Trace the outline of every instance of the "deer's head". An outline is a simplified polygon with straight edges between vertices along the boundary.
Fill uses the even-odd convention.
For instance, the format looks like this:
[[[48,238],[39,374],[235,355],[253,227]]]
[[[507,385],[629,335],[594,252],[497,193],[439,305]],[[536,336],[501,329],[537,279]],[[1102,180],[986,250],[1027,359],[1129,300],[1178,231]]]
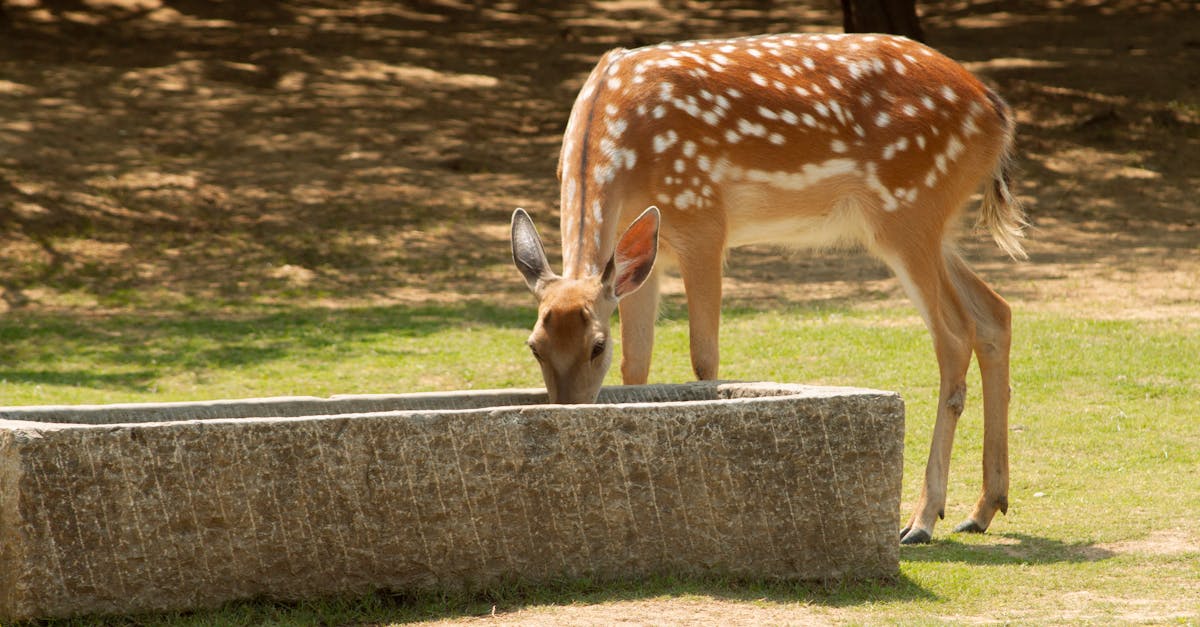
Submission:
[[[638,289],[650,274],[656,257],[660,216],[657,208],[651,207],[628,227],[600,275],[577,278],[562,278],[550,269],[541,240],[528,214],[521,208],[513,213],[511,238],[514,261],[529,288],[538,300],[538,318],[527,344],[541,367],[550,402],[566,404],[594,402],[613,358],[609,321],[620,299]]]

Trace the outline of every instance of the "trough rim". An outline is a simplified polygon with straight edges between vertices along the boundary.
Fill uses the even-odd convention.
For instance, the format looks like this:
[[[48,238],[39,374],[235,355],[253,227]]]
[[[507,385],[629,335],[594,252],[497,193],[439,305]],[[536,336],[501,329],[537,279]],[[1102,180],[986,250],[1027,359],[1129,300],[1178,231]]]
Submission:
[[[248,415],[235,417],[185,418],[174,420],[111,422],[45,421],[36,418],[61,413],[77,414],[100,413],[116,410],[170,410],[190,407],[233,406],[245,405],[249,408],[284,403],[311,403],[315,406],[342,401],[404,399],[418,400],[461,397],[492,396],[502,399],[525,395],[546,398],[545,388],[505,388],[393,394],[338,394],[327,397],[309,396],[283,396],[203,401],[185,401],[63,405],[0,406],[0,431],[14,432],[157,427],[190,424],[264,424],[363,418],[399,418],[425,415],[458,416],[469,414],[566,412],[571,413],[604,408],[617,408],[636,411],[653,408],[705,405],[720,407],[750,403],[786,402],[797,398],[814,399],[830,399],[850,396],[903,399],[898,392],[850,386],[829,386],[763,381],[720,380],[640,385],[607,386],[602,390],[610,393],[649,388],[711,388],[716,395],[726,390],[747,390],[750,395],[688,400],[605,402],[581,404],[556,404],[541,402],[457,408],[428,407],[377,411],[354,411],[283,416]],[[30,418],[20,418],[20,414],[31,414]]]

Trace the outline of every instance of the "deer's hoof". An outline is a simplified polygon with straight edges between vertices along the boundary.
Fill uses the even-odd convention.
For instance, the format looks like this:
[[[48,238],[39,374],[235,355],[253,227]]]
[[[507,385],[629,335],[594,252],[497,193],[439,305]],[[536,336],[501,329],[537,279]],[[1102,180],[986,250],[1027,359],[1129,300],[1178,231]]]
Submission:
[[[922,529],[911,529],[907,528],[901,532],[903,533],[900,542],[903,545],[927,544],[931,542],[931,533]]]
[[[954,532],[959,533],[983,533],[986,531],[986,527],[981,526],[973,520],[969,519],[954,527]]]

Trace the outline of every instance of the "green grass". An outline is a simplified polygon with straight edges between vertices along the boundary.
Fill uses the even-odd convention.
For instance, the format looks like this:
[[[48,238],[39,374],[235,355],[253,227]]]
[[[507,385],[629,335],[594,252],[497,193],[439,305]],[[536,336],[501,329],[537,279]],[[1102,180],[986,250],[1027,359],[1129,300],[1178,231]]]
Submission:
[[[195,614],[129,617],[127,624],[321,624],[382,623],[486,614],[489,610],[654,598],[708,598],[777,606],[819,606],[850,622],[957,622],[961,620],[1151,622],[1200,620],[1200,562],[1193,522],[1200,505],[1200,337],[1192,320],[1100,321],[1047,313],[1019,315],[1015,323],[1011,428],[1012,507],[985,536],[952,536],[949,529],[968,514],[979,489],[981,406],[975,372],[953,455],[947,514],[931,546],[902,548],[901,578],[892,585],[873,583],[827,587],[716,580],[656,580],[505,588],[475,597],[399,597],[382,594],[290,605],[251,601]],[[233,313],[193,311],[157,316],[9,315],[0,319],[0,404],[82,403],[527,386],[541,383],[523,343],[533,312],[466,303],[452,306],[339,309],[262,307]],[[900,391],[907,403],[905,509],[916,497],[932,428],[937,374],[926,330],[911,310],[864,311],[831,307],[767,311],[729,310],[723,328],[722,377],[876,387]],[[659,325],[653,380],[688,381],[686,321],[675,306]],[[1140,550],[1137,541],[1164,536],[1190,538],[1175,550]]]

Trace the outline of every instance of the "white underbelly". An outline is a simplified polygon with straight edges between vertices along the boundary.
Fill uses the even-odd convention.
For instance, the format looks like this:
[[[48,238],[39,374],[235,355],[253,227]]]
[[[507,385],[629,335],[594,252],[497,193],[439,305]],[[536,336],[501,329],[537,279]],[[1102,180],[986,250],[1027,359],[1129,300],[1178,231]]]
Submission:
[[[754,244],[771,244],[799,248],[827,248],[863,243],[867,231],[862,208],[852,194],[830,194],[782,193],[767,186],[755,184],[730,184],[724,189],[723,200],[727,218],[727,245],[731,247]]]

